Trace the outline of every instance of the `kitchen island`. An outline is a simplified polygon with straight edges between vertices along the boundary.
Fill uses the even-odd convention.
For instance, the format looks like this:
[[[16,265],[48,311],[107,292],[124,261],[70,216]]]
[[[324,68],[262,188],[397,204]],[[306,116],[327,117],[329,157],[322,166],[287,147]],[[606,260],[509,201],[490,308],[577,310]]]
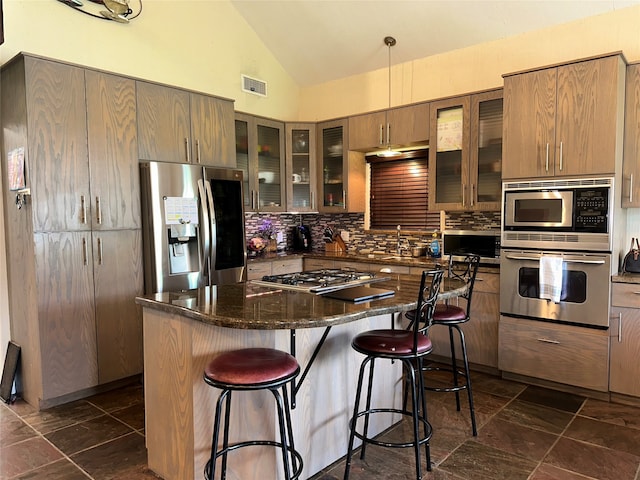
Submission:
[[[202,376],[206,363],[218,352],[243,347],[266,347],[290,351],[295,341],[295,355],[304,371],[325,333],[326,338],[296,395],[296,407],[292,412],[296,447],[304,458],[303,478],[307,478],[343,456],[347,445],[347,426],[355,393],[357,373],[362,357],[350,347],[351,339],[361,331],[377,328],[388,328],[395,314],[415,308],[420,277],[388,274],[388,280],[377,282],[375,286],[396,291],[393,297],[357,304],[306,293],[258,286],[247,283],[208,287],[180,293],[163,293],[141,297],[136,300],[143,308],[146,437],[149,467],[166,480],[200,479],[210,453],[213,411],[218,392],[204,383]],[[269,391],[234,395],[231,424],[231,442],[254,438],[273,438],[276,430],[274,401]],[[277,452],[267,447],[235,452],[230,457],[228,478],[257,479],[278,478],[279,461]],[[402,400],[401,363],[397,362],[381,367],[376,377],[374,401],[399,406]],[[464,286],[446,278],[443,296],[460,294]],[[399,419],[381,416],[370,428],[379,433]]]

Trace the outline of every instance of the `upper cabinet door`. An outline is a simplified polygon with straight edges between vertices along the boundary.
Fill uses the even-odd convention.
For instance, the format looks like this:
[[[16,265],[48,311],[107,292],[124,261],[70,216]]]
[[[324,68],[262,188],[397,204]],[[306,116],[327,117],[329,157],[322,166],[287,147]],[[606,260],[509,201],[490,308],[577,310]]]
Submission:
[[[493,211],[499,211],[501,203],[501,188],[503,116],[503,94],[502,90],[471,95],[471,117],[469,182],[470,186],[469,193],[470,197],[469,202],[474,210]]]
[[[503,132],[504,144],[502,173],[503,178],[516,178],[541,177],[553,175],[555,139],[555,119],[556,73],[555,68],[504,77],[504,121]]]
[[[286,158],[287,210],[295,212],[312,211],[317,210],[315,182],[316,176],[316,133],[315,124],[301,123],[294,123],[285,125],[286,135]]]
[[[623,176],[622,193],[622,207],[640,207],[640,63],[627,66],[626,91],[626,108],[624,144]]]
[[[504,81],[505,114],[504,129],[504,153],[503,178],[510,179],[553,176],[613,175],[622,156],[622,145],[624,78],[624,62],[620,54],[532,72],[507,76]]]
[[[387,129],[386,134],[388,143],[393,146],[408,146],[418,144],[424,144],[429,141],[430,133],[429,125],[430,107],[430,103],[423,103],[404,107],[393,108],[387,112]]]
[[[192,136],[191,147],[191,158],[193,163],[211,166],[230,167],[236,167],[235,151],[234,106],[232,101],[217,98],[193,93],[190,95],[191,117],[191,132]]]
[[[558,67],[557,82],[557,95],[555,169],[555,175],[615,174],[616,158],[621,158],[622,152],[621,140],[622,136],[624,81],[624,65],[619,55]]]
[[[469,174],[470,96],[464,96],[444,100],[431,103],[431,145],[429,151],[429,210],[452,210],[471,209]]]
[[[386,132],[387,116],[385,111],[353,116],[349,118],[349,150],[366,151],[383,148],[386,144]]]
[[[89,173],[87,157],[87,131],[85,97],[84,70],[76,67],[30,57],[25,57],[26,92],[29,144],[25,154],[26,176],[32,191],[34,232],[88,230],[92,227],[89,212]]]
[[[94,230],[141,228],[139,184],[138,149],[137,139],[135,81],[124,77],[88,70],[85,73],[87,96],[88,142],[91,182],[91,202],[92,226]]]
[[[139,159],[144,160],[186,163],[191,163],[190,126],[190,98],[188,92],[181,90],[145,82],[137,81],[136,85],[137,91],[137,118]]]

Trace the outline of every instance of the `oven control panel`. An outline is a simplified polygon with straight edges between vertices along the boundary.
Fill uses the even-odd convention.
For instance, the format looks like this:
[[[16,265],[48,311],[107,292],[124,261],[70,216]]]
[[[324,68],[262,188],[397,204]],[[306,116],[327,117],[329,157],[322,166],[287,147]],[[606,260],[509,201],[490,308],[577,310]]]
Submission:
[[[590,232],[606,232],[608,223],[609,199],[610,188],[589,188],[587,189],[576,189],[574,193],[574,227],[575,231]]]

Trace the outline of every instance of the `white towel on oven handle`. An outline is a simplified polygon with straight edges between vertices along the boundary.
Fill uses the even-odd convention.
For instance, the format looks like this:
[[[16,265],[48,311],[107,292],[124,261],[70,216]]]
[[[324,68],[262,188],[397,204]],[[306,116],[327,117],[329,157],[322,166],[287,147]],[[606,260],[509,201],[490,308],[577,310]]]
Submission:
[[[560,302],[562,287],[563,265],[563,257],[556,255],[543,255],[540,257],[539,272],[539,298],[549,300],[558,303]]]

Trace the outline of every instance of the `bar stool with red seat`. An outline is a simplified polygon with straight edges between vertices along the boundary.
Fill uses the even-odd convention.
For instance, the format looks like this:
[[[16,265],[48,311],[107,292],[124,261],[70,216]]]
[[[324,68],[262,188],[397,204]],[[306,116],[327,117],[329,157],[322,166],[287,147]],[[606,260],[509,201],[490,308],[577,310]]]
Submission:
[[[425,445],[427,470],[431,470],[429,442],[432,435],[432,429],[427,419],[427,412],[422,378],[423,358],[432,351],[431,340],[424,333],[430,326],[444,270],[435,270],[422,272],[416,312],[419,312],[420,322],[414,322],[412,329],[381,329],[362,332],[352,339],[352,348],[366,356],[361,365],[360,369],[353,415],[349,423],[350,433],[344,478],[348,480],[350,471],[352,453],[355,437],[363,440],[360,457],[364,460],[367,443],[385,447],[400,448],[414,447],[416,470],[416,478],[420,480],[422,476],[420,458],[420,447]],[[401,360],[408,374],[413,405],[412,412],[406,409],[386,408],[372,408],[371,401],[375,361],[379,359]],[[412,417],[413,438],[410,442],[387,442],[368,436],[369,416],[379,413],[387,414],[392,413]],[[359,411],[365,370],[369,364],[369,375],[365,409]],[[357,422],[360,417],[364,417],[364,424],[362,432],[357,432]],[[420,424],[424,431],[420,434]]]
[[[222,353],[211,360],[205,369],[204,380],[208,385],[222,390],[217,400],[212,441],[211,456],[205,467],[204,476],[206,480],[215,480],[216,459],[222,455],[221,479],[226,479],[227,457],[228,452],[242,448],[256,446],[273,446],[281,449],[285,480],[295,480],[300,476],[303,466],[302,456],[295,450],[287,388],[286,384],[299,374],[300,368],[296,359],[288,353],[268,348],[245,348]],[[229,425],[232,391],[252,391],[269,389],[275,397],[278,414],[280,440],[251,440],[229,444]],[[222,417],[223,403],[225,412],[222,449],[217,449]],[[278,390],[282,389],[282,396]]]
[[[477,436],[477,431],[469,365],[464,334],[460,326],[470,320],[472,294],[480,260],[480,255],[470,254],[465,256],[463,261],[457,262],[450,260],[448,268],[450,277],[462,279],[468,286],[464,293],[457,298],[464,298],[467,304],[463,307],[454,305],[450,302],[436,305],[433,317],[432,327],[439,325],[448,327],[451,353],[451,366],[444,366],[428,365],[424,367],[424,371],[446,371],[452,373],[452,383],[448,386],[436,386],[426,385],[425,389],[430,391],[455,393],[457,411],[461,411],[459,394],[461,390],[467,390],[473,436]],[[455,350],[454,330],[458,333],[464,364],[464,372],[458,369]],[[409,311],[404,314],[412,323],[415,318],[415,311]],[[459,377],[464,378],[464,383],[459,382]]]

